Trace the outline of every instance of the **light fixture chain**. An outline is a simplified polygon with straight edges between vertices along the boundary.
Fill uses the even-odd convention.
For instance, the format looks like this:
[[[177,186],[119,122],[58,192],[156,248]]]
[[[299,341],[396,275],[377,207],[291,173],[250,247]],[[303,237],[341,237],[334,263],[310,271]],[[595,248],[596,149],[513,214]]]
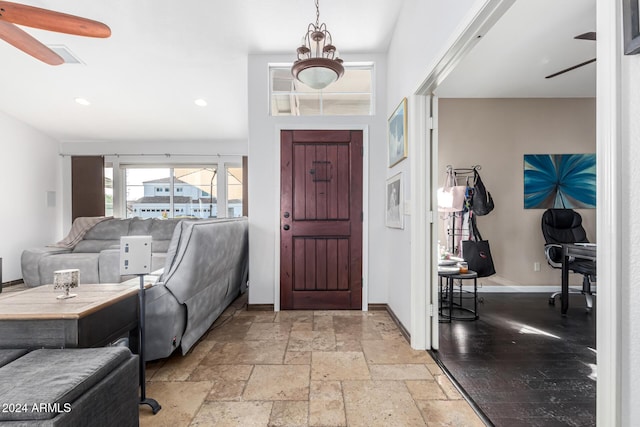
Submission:
[[[315,0],[316,12],[316,21],[314,26],[313,22],[308,24],[307,31],[302,40],[302,45],[297,48],[297,59],[292,66],[291,71],[294,78],[312,89],[321,90],[340,78],[344,73],[343,60],[337,56],[336,48],[332,42],[332,38],[324,23],[320,26],[320,21],[319,0]]]

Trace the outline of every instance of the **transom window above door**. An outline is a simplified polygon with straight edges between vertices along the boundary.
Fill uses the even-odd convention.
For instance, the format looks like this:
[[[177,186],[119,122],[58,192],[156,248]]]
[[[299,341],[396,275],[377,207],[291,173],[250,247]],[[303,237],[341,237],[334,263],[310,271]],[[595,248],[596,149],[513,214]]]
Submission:
[[[274,65],[269,67],[270,77],[270,112],[272,116],[351,115],[373,115],[373,63],[367,64],[353,65],[345,64],[345,73],[339,80],[322,90],[313,89],[294,79],[291,73],[290,65]]]

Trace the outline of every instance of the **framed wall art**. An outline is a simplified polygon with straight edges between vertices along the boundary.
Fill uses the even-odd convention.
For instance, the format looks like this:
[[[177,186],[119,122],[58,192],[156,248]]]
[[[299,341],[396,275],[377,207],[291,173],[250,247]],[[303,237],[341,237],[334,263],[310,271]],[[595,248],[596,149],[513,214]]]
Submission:
[[[623,14],[624,36],[624,55],[640,54],[640,0],[623,0]]]
[[[398,173],[392,177],[387,179],[386,184],[386,220],[385,222],[387,227],[403,229],[403,219],[404,215],[403,210],[403,196],[402,173]]]
[[[524,209],[573,208],[596,208],[596,156],[592,153],[587,154],[524,154]]]
[[[392,167],[407,157],[407,100],[405,97],[395,110],[388,120],[388,168]]]

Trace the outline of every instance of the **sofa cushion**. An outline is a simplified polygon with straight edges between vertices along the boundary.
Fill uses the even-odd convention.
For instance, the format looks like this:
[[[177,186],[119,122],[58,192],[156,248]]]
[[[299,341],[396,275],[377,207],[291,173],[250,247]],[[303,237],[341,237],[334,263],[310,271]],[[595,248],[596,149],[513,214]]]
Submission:
[[[100,222],[93,227],[84,235],[84,240],[116,240],[119,242],[121,236],[125,236],[128,235],[131,219],[111,219]]]
[[[151,227],[153,223],[153,219],[144,219],[136,217],[131,219],[131,223],[130,223],[128,235],[131,236],[150,235],[151,231]]]
[[[181,219],[154,219],[150,229],[150,233],[153,241],[159,241],[163,240],[170,241],[177,223],[181,221]]]
[[[178,223],[180,223],[181,219],[154,219],[151,227],[152,245],[152,252],[157,253],[166,253],[171,242],[174,231]]]
[[[103,250],[109,249],[120,246],[120,240],[86,240],[86,239],[79,242],[73,249],[73,253],[94,253],[99,252]]]
[[[166,254],[166,253],[171,242],[170,240],[153,240],[152,243],[152,252],[155,253],[159,253]]]
[[[9,363],[23,355],[27,353],[27,350],[23,349],[0,349],[0,367],[1,367]]]
[[[46,247],[42,248],[35,248],[24,250],[21,256],[21,263],[23,279],[24,283],[31,287],[44,284],[39,273],[39,265],[41,260],[45,257],[66,253],[70,253],[69,249]],[[46,280],[52,280],[52,278]]]
[[[49,284],[53,283],[54,271],[66,269],[80,269],[79,283],[99,283],[98,268],[99,253],[71,253],[42,258],[39,263],[39,272],[42,284]]]
[[[42,349],[33,351],[6,365],[0,369],[0,402],[23,403],[29,405],[27,412],[8,412],[0,411],[0,420],[5,421],[36,420],[44,420],[54,418],[58,413],[50,408],[43,411],[33,411],[31,407],[34,403],[39,404],[58,404],[63,411],[66,403],[71,404],[120,365],[126,362],[131,356],[129,349],[122,347],[107,347],[105,348],[79,349]],[[19,382],[14,380],[20,378]]]

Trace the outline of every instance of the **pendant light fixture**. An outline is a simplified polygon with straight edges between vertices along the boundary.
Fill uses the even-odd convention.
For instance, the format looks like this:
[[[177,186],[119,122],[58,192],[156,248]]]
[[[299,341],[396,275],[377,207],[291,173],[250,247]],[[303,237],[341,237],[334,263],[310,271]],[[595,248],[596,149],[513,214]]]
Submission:
[[[316,12],[316,22],[309,24],[307,32],[303,37],[302,44],[297,50],[297,59],[294,63],[291,70],[295,79],[308,86],[314,89],[323,89],[340,78],[344,72],[343,61],[338,56],[337,48],[332,44],[332,38],[324,23],[319,24],[319,0],[315,0]]]

